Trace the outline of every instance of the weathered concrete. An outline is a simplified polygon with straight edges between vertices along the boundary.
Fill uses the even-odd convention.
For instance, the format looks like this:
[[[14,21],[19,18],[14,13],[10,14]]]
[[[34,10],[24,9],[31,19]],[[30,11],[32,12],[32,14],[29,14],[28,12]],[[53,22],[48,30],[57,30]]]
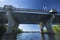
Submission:
[[[44,33],[43,30],[44,25],[47,29],[48,34],[49,38],[49,40],[55,40],[55,35],[52,29],[53,20],[55,19],[56,11],[52,10],[50,10],[50,12],[51,16],[44,20],[42,20],[42,22],[40,24],[41,33]],[[42,34],[43,40],[45,39],[44,36],[44,34]]]
[[[52,10],[50,13],[52,15],[46,20],[46,24],[47,30],[49,34],[48,33],[49,39],[50,40],[55,40],[55,35],[52,29],[53,19],[54,21],[56,14],[55,16],[56,12]]]
[[[44,34],[43,29],[44,25],[45,26],[44,22],[40,22],[40,25],[39,23],[41,32],[42,40],[46,40],[45,39],[43,32]]]
[[[11,14],[12,13],[7,12],[8,16],[8,26],[7,31],[8,33],[12,32],[12,28],[15,26],[16,26],[18,25],[17,24],[15,20]],[[17,27],[17,28],[18,28],[19,27]]]
[[[53,30],[52,31],[52,26],[51,19],[49,22],[48,20],[46,25],[47,29],[49,38],[49,40],[55,40],[55,36]]]
[[[7,32],[5,34],[3,39],[6,40],[16,40],[18,27],[18,24],[13,17],[10,12],[7,12],[8,16],[7,14],[8,20],[8,25]],[[15,29],[13,33],[13,27]]]

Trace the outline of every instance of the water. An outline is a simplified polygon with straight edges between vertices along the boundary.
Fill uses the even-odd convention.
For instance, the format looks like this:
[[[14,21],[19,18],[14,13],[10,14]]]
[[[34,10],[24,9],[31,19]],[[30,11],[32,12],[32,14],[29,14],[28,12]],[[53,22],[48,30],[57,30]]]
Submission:
[[[42,37],[40,33],[21,33],[23,34],[18,34],[17,36],[17,40],[42,40]],[[43,35],[45,36],[45,40],[48,40],[48,35],[47,34]]]
[[[16,38],[15,34],[3,36],[3,38],[1,39],[0,40],[6,40],[6,39],[9,40],[43,40],[43,39],[45,40],[49,40],[49,38],[48,34],[44,34],[44,37],[46,38],[43,38],[41,34],[39,33],[21,33],[17,34],[17,39]],[[55,35],[55,40],[60,40],[60,33],[58,31]],[[52,38],[52,40],[53,40],[53,39]]]

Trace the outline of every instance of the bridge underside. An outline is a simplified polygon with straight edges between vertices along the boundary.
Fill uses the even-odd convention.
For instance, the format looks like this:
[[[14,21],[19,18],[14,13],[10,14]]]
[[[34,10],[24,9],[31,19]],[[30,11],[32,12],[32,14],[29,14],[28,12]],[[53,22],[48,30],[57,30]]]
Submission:
[[[38,24],[42,21],[44,21],[50,17],[52,15],[46,14],[42,14],[44,13],[39,14],[35,13],[37,14],[31,13],[24,13],[14,12],[10,12],[15,20],[16,21],[20,24]],[[6,12],[0,12],[0,23],[8,23],[7,15]],[[60,24],[60,15],[56,15],[54,21],[53,19],[53,24]]]

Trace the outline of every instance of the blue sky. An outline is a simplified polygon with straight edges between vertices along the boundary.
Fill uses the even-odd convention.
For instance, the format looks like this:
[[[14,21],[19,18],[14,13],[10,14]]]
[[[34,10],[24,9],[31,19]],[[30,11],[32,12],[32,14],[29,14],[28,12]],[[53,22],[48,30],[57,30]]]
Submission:
[[[43,10],[44,5],[46,8],[46,10],[52,9],[53,8],[60,12],[60,0],[0,0],[0,6],[7,5],[13,5],[14,7],[21,8],[25,8],[34,9],[38,9]],[[21,24],[20,27],[22,29],[26,31],[28,30],[32,31],[31,30],[35,31],[39,31],[40,29],[37,27],[40,26],[35,24],[31,25],[33,24],[26,25],[28,24],[23,25],[25,24]]]
[[[60,7],[59,3],[60,5],[60,0],[0,0],[0,6],[2,6],[6,4],[6,5],[9,4],[7,5],[12,5],[16,7],[22,8],[26,8],[37,9],[43,9],[44,4],[47,8],[45,9],[52,9],[53,8],[59,11],[60,11]]]
[[[38,28],[40,28],[38,24],[20,24],[20,27],[18,28],[20,28],[24,31],[40,31],[40,29]]]

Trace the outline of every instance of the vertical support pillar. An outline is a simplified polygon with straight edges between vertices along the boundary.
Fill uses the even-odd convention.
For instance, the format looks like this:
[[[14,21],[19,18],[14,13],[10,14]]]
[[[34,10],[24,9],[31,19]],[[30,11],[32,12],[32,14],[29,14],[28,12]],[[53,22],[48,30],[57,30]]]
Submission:
[[[51,33],[52,31],[53,33],[52,28],[52,19],[51,18],[47,20],[46,19],[46,23],[47,31]]]
[[[12,15],[8,10],[7,12],[8,22],[8,26],[7,31],[4,37],[5,40],[16,40],[17,33],[18,25],[18,24],[14,19]],[[17,29],[15,31],[15,33],[11,30],[13,30],[13,28]]]
[[[44,22],[40,22],[40,26],[41,32],[42,40],[45,40],[43,29],[44,25]]]
[[[43,33],[43,29],[44,25],[43,22],[40,22],[40,25],[41,33]]]
[[[55,36],[53,31],[52,28],[53,20],[55,17],[56,11],[55,10],[51,10],[49,11],[51,16],[49,16],[51,17],[46,20],[46,25],[48,32],[49,40],[55,40]]]
[[[18,26],[17,22],[16,22],[11,14],[12,13],[7,12],[8,16],[8,26],[7,31],[8,33],[12,33],[12,29],[15,25],[15,27]]]
[[[48,32],[49,40],[55,40],[54,31],[53,33],[52,26],[52,20],[49,19],[46,23],[47,30]]]

